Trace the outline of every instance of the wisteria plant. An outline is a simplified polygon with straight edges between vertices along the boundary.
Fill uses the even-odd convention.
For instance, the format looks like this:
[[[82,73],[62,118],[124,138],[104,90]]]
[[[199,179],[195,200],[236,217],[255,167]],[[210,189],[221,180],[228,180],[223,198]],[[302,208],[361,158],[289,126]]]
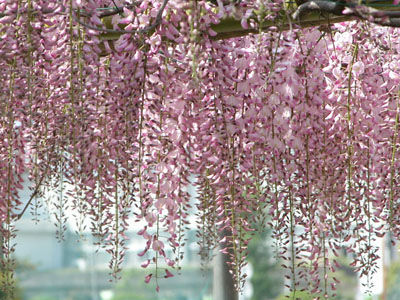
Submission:
[[[272,227],[278,255],[284,259],[293,297],[303,281],[310,282],[310,292],[333,298],[337,279],[328,276],[336,267],[335,257],[342,248],[355,253],[353,264],[359,274],[368,278],[375,270],[378,256],[374,240],[389,232],[394,240],[400,237],[399,119],[400,39],[400,10],[397,2],[329,1],[243,0],[239,1],[185,0],[122,1],[96,0],[0,0],[0,214],[2,243],[3,289],[11,300],[13,291],[13,260],[15,225],[24,213],[35,214],[37,206],[46,205],[56,221],[58,239],[62,239],[66,226],[66,207],[74,211],[79,233],[90,228],[98,243],[109,252],[111,273],[118,279],[125,252],[129,218],[134,218],[141,227],[135,228],[147,246],[137,255],[144,257],[142,267],[153,266],[145,282],[171,276],[179,267],[191,203],[187,188],[189,184],[196,186],[200,253],[205,256],[218,244],[230,257],[229,264],[238,290],[244,281],[247,245],[253,231],[265,226]],[[27,172],[30,179],[32,196],[22,204],[18,193],[24,185],[22,177]],[[174,250],[173,257],[166,254],[166,247]]]

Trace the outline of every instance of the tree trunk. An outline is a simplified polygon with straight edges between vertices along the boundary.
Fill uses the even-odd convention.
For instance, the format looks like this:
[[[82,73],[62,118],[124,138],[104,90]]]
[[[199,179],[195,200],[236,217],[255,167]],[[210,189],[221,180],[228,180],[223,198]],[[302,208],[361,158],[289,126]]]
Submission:
[[[230,259],[229,256],[218,251],[218,252],[214,258],[213,275],[213,300],[238,300],[238,293],[234,286],[234,282],[230,273],[227,263]]]

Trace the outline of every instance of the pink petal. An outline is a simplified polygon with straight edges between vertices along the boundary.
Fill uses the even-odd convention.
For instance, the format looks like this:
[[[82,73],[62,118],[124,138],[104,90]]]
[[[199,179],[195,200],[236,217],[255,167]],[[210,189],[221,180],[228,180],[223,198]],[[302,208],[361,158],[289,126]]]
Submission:
[[[151,279],[153,274],[150,274],[146,276],[145,279],[145,283],[149,283]]]
[[[166,274],[164,277],[165,278],[173,277],[174,275],[167,269],[165,270]]]

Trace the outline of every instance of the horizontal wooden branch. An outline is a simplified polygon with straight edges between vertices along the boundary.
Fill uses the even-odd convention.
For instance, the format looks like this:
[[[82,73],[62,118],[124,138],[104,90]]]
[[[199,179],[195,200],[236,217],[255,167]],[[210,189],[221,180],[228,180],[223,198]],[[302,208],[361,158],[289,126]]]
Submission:
[[[264,22],[261,29],[245,29],[241,26],[240,21],[232,18],[225,18],[219,23],[211,27],[218,34],[212,39],[217,40],[225,39],[243,36],[250,34],[256,34],[260,32],[266,32],[272,30],[276,30],[285,31],[295,27],[300,28],[316,27],[317,26],[326,25],[360,19],[355,15],[339,15],[323,13],[316,11],[306,14],[300,14],[297,19],[293,19],[292,16],[286,15],[273,21]],[[361,2],[361,4],[368,8],[371,8],[371,11],[378,9],[385,12],[390,11],[400,12],[400,5],[393,5],[393,0],[375,0],[375,2],[371,1],[367,3]]]
[[[224,19],[218,24],[212,26],[212,29],[218,34],[215,36],[211,39],[218,40],[226,39],[230,38],[244,36],[251,34],[257,34],[261,32],[266,32],[272,30],[276,30],[285,31],[291,28],[299,27],[304,28],[313,27],[322,25],[338,23],[357,19],[353,16],[339,16],[331,15],[327,17],[322,17],[319,13],[314,13],[307,16],[303,17],[296,21],[290,18],[290,23],[287,18],[283,20],[274,22],[265,22],[261,29],[252,29],[254,28],[245,29],[240,25],[240,20],[236,20],[232,18],[228,18]]]
[[[296,21],[291,18],[291,25],[286,18],[281,21],[271,22],[273,21],[266,22],[262,25],[261,32],[266,32],[272,30],[279,30],[284,31],[296,26],[298,27],[305,28],[318,26],[326,24],[330,24],[353,20],[357,18],[353,16],[339,16],[331,15],[327,17],[323,17],[318,13],[313,13],[303,17]],[[229,18],[222,19],[220,23],[211,26],[211,29],[217,33],[216,36],[210,37],[214,40],[220,40],[260,33],[259,29],[252,28],[244,29],[241,25],[241,21],[233,18]],[[108,41],[116,40],[120,37],[121,33],[113,33],[104,33],[100,35],[101,40]]]
[[[358,18],[363,17],[362,12],[359,8],[355,8],[355,13],[352,15],[339,15],[324,13],[318,11],[314,11],[303,14],[298,14],[298,18],[294,19],[291,15],[297,8],[293,0],[287,0],[287,5],[290,6],[288,13],[282,13],[280,18],[271,21],[267,21],[263,23],[261,28],[250,28],[246,29],[241,26],[241,20],[235,19],[231,17],[227,17],[223,19],[217,24],[211,26],[212,30],[218,34],[210,38],[214,40],[219,40],[226,39],[275,30],[284,31],[293,28],[304,28],[332,24],[347,21],[354,20]],[[127,33],[120,25],[121,31],[114,30],[111,21],[111,15],[101,15],[105,27],[97,29],[101,32],[100,39],[104,41],[110,41],[117,40],[122,34]],[[379,9],[379,11],[400,11],[400,5],[393,5],[393,0],[373,0],[368,2],[363,1],[359,2],[364,8],[371,8],[371,12],[375,9]],[[391,26],[391,23],[387,22],[385,17],[378,22],[374,22],[382,25]],[[161,23],[160,16],[152,26],[152,28]],[[162,12],[169,0],[164,0],[163,6],[160,11]],[[112,15],[120,11],[113,8]],[[0,13],[0,18],[7,15],[3,13]],[[50,11],[42,11],[42,13],[53,13]],[[147,33],[151,35],[154,29]],[[352,2],[343,2],[347,5]],[[63,9],[59,13],[65,13]],[[81,16],[87,16],[84,12]],[[132,33],[136,32],[133,29]],[[97,28],[92,26],[95,30]],[[369,14],[375,14],[374,12]]]

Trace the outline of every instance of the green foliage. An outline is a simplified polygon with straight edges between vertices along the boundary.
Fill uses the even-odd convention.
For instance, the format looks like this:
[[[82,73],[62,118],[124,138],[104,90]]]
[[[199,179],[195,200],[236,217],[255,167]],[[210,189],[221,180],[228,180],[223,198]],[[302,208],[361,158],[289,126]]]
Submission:
[[[19,287],[17,282],[15,280],[15,285],[13,290],[14,294],[14,298],[13,296],[12,300],[22,300],[22,293],[20,288]],[[8,300],[10,299],[10,295],[7,296],[5,292],[1,290],[1,284],[0,287],[0,300]],[[2,283],[3,282],[4,274],[3,270],[0,269],[0,283]]]
[[[328,290],[329,295],[336,294],[336,297],[329,297],[329,299],[340,300],[354,300],[357,290],[358,282],[358,278],[353,268],[349,266],[349,259],[343,256],[336,258],[340,266],[334,273],[330,272],[328,274],[329,282],[331,282],[333,277],[337,278],[341,282],[340,287],[336,291]],[[288,295],[284,294],[280,295],[276,300],[312,300],[316,298],[325,299],[322,294],[312,294],[306,291],[296,291],[295,295],[292,293]]]
[[[390,266],[387,273],[387,286],[389,287],[387,293],[387,300],[395,300],[400,299],[400,261],[394,261]]]
[[[23,299],[21,290],[20,289],[17,285],[14,290],[14,296],[12,300],[21,300]],[[11,298],[7,296],[4,292],[0,290],[0,300],[7,300]],[[0,276],[1,278],[1,273]]]
[[[265,231],[256,234],[249,244],[248,251],[248,260],[251,264],[253,268],[253,274],[250,280],[253,288],[253,294],[251,300],[256,300],[271,299],[277,296],[281,291],[283,284],[279,265],[273,260],[271,250],[268,244],[268,240],[269,232]]]
[[[143,279],[145,275],[144,271],[136,269],[126,269],[123,274],[122,278],[117,284],[114,290],[114,295],[112,300],[156,300],[157,298],[155,294],[155,288],[152,283],[146,284]]]
[[[37,295],[39,296],[35,296],[35,297],[31,299],[34,300],[54,300],[54,297],[53,297],[46,295]]]
[[[114,289],[114,294],[111,300],[187,300],[191,299],[200,300],[205,300],[209,290],[212,280],[208,280],[212,275],[211,270],[201,270],[197,267],[191,267],[187,266],[181,270],[181,274],[171,278],[166,279],[161,277],[157,280],[160,287],[160,291],[156,293],[156,281],[152,279],[148,285],[144,281],[145,275],[149,273],[155,273],[155,269],[127,269],[123,272],[122,279],[118,281]],[[192,296],[188,296],[189,292]]]
[[[308,293],[310,292],[304,291],[296,291],[295,293],[291,293],[289,296],[283,295],[282,295],[275,299],[278,300],[312,300],[316,298],[318,296],[316,295]]]
[[[338,300],[354,300],[357,291],[358,281],[358,276],[354,270],[349,264],[351,263],[348,258],[344,256],[341,256],[336,258],[340,266],[334,273],[331,272],[328,274],[329,278],[336,277],[340,282],[339,287],[336,291],[337,296],[333,299]]]

